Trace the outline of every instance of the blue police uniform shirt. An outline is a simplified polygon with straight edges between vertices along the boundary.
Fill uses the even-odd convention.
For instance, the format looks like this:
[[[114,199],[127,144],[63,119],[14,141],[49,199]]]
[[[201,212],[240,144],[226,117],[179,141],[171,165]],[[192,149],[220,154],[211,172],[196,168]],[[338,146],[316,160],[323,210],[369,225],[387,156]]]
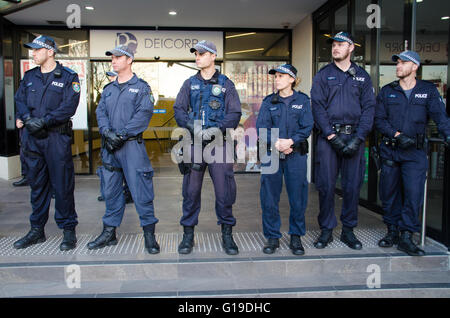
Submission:
[[[143,132],[147,129],[148,125],[153,113],[154,100],[150,86],[143,80],[139,78],[134,74],[132,78],[124,84],[121,89],[117,80],[106,85],[104,89],[96,111],[99,130],[101,135],[106,128],[119,133],[126,138],[135,136]]]
[[[328,136],[335,133],[332,127],[333,124],[344,124],[356,126],[356,136],[363,141],[371,131],[373,124],[376,100],[370,76],[366,71],[352,62],[350,68],[355,69],[355,74],[351,75],[348,71],[344,72],[333,63],[324,66],[314,77],[311,92],[311,102],[314,119],[316,124],[321,131],[324,137]]]
[[[26,72],[15,95],[16,107],[16,119],[23,120],[29,116],[32,117],[43,118],[48,126],[52,126],[67,122],[75,113],[79,103],[80,93],[80,85],[77,73],[70,69],[61,65],[58,61],[55,70],[46,74],[47,80],[44,82],[44,76],[39,67],[36,67]],[[60,72],[60,76],[56,75]]]
[[[259,128],[267,128],[267,141],[261,140],[262,142],[266,142],[270,150],[271,138],[270,128],[279,128],[279,139],[292,139],[294,142],[294,146],[298,146],[301,141],[305,140],[309,137],[314,124],[310,100],[308,96],[302,92],[294,91],[292,96],[285,98],[280,98],[280,96],[276,94],[271,94],[265,97],[261,105],[256,123],[256,127],[259,135]]]
[[[238,94],[232,81],[225,76],[216,71],[212,79],[208,80],[203,79],[199,71],[198,73],[185,81],[182,86],[178,94],[174,106],[175,117],[178,127],[187,128],[187,124],[191,119],[202,120],[201,114],[197,114],[196,118],[191,118],[197,110],[194,109],[196,105],[192,105],[192,101],[191,97],[193,92],[199,97],[198,91],[207,92],[210,100],[202,100],[203,105],[207,104],[213,99],[220,103],[224,104],[219,106],[223,108],[223,116],[216,121],[209,121],[216,127],[220,128],[224,133],[227,128],[235,128],[238,126],[241,116],[241,104]],[[219,78],[219,82],[223,82],[223,86],[217,96],[211,93],[213,86],[218,84],[211,80],[214,78]],[[208,114],[213,114],[215,113],[205,106],[206,110],[210,110]],[[205,126],[202,128],[210,128]],[[220,108],[216,111],[219,112]]]
[[[413,89],[409,98],[405,94],[398,81],[395,81],[383,87],[377,97],[377,102],[375,118],[375,128],[387,137],[393,138],[397,131],[401,132],[410,137],[415,138],[417,134],[425,134],[429,115],[436,124],[439,131],[446,136],[450,136],[450,121],[445,112],[445,106],[441,97],[437,89],[433,83],[421,80],[417,80],[415,87]]]

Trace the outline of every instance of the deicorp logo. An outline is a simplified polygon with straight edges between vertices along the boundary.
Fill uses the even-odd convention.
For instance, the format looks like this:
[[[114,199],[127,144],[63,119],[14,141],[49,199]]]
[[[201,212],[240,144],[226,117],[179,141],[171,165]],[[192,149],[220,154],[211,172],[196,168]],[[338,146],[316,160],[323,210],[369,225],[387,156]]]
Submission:
[[[119,46],[120,45],[125,45],[129,47],[132,51],[134,55],[137,51],[138,42],[136,37],[132,34],[128,32],[123,32],[121,33],[117,33],[117,35],[115,43],[115,47]]]

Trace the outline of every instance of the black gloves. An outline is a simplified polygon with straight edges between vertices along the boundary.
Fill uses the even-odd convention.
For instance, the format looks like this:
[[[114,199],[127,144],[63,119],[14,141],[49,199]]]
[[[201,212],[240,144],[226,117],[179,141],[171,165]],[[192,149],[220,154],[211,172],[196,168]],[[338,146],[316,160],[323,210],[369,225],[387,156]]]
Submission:
[[[416,144],[415,140],[410,138],[402,133],[396,137],[394,138],[397,140],[397,144],[399,148],[405,150],[411,148],[411,147],[416,145]]]
[[[105,139],[105,147],[107,151],[111,153],[121,148],[124,144],[125,143],[125,139],[124,139],[116,133],[108,129],[103,132],[103,135]]]
[[[337,135],[334,136],[334,137],[327,141],[331,142],[330,143],[332,147],[338,155],[342,156],[344,148],[347,146],[345,142]]]
[[[28,117],[27,119],[26,117],[24,124],[29,133],[33,136],[39,139],[42,139],[47,137],[48,135],[48,131],[47,133],[45,121],[41,118],[32,117]]]
[[[362,140],[356,136],[352,138],[342,152],[345,157],[351,157],[355,155],[359,149],[362,142]]]

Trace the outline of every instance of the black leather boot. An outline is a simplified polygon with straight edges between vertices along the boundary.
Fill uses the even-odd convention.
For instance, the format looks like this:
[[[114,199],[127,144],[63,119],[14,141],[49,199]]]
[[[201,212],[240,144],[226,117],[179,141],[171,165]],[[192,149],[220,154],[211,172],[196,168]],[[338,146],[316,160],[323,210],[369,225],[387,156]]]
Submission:
[[[178,252],[181,254],[190,254],[192,251],[194,244],[194,226],[184,226],[183,229],[184,229],[183,238],[178,247]]]
[[[26,176],[22,176],[24,177],[20,180],[12,183],[13,186],[17,187],[24,186],[28,186],[29,184],[27,179]]]
[[[155,235],[155,224],[151,224],[144,227],[144,235],[145,247],[150,254],[158,254],[160,251],[160,247],[156,240]]]
[[[65,251],[73,249],[76,247],[77,240],[76,236],[75,229],[71,230],[68,230],[64,229],[63,234],[63,240],[61,244],[60,245],[60,249],[61,251]]]
[[[399,238],[399,233],[398,229],[396,225],[388,224],[387,225],[388,232],[377,244],[381,247],[391,247],[395,244],[398,244]]]
[[[291,249],[293,254],[296,255],[304,255],[305,253],[305,251],[302,245],[302,244],[300,236],[296,235],[291,235],[290,248]]]
[[[397,247],[398,249],[399,250],[404,252],[411,256],[424,256],[425,252],[413,243],[412,238],[413,233],[409,231],[401,231],[399,242]]]
[[[341,235],[340,240],[344,243],[349,247],[353,249],[358,250],[362,249],[362,243],[358,240],[353,232],[353,228],[343,226]]]
[[[279,249],[279,239],[277,238],[269,238],[266,243],[266,244],[263,248],[263,253],[268,254],[273,254],[278,247]]]
[[[111,226],[108,226],[104,225],[102,233],[93,241],[88,243],[87,248],[91,250],[94,249],[98,249],[102,248],[106,246],[117,245],[118,241],[116,237],[116,228]]]
[[[222,245],[227,255],[236,255],[239,253],[238,248],[232,237],[232,225],[226,224],[221,224],[222,236]]]
[[[28,247],[35,244],[41,243],[46,241],[45,233],[44,232],[44,228],[36,227],[32,227],[28,233],[23,237],[17,241],[13,244],[14,248],[19,249],[27,248]]]
[[[320,236],[318,238],[314,243],[314,246],[318,249],[322,249],[326,247],[327,245],[333,241],[333,236],[332,234],[333,230],[331,229],[322,229],[321,232]]]

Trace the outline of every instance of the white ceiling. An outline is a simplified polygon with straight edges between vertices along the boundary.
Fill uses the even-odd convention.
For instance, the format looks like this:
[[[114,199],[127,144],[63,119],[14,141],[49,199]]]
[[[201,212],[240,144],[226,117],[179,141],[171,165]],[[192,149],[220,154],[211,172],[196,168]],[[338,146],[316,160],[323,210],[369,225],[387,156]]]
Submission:
[[[57,20],[65,22],[69,14],[65,11],[69,4],[78,4],[81,8],[81,26],[122,26],[151,27],[155,26],[164,27],[202,27],[235,28],[282,28],[286,25],[291,28],[298,24],[303,18],[321,6],[327,0],[179,0],[92,0],[88,1],[72,0],[51,0],[5,16],[10,21],[19,25],[37,25],[48,26],[47,20]],[[88,5],[94,6],[95,10],[89,11],[83,8]],[[172,10],[176,10],[177,16],[171,16],[167,13]]]

